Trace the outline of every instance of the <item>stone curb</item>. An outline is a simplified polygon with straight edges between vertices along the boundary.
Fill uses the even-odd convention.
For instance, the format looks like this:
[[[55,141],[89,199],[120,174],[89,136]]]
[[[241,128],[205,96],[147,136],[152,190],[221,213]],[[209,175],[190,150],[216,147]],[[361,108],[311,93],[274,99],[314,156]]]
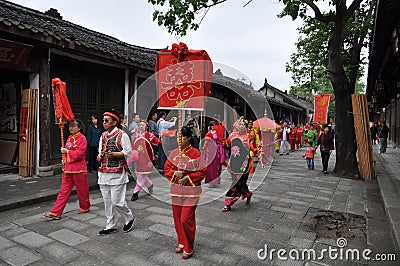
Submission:
[[[379,155],[374,157],[378,160],[382,167],[380,168],[384,174],[380,175],[377,175],[377,179],[380,191],[384,205],[385,211],[388,217],[391,228],[390,229],[392,234],[396,252],[398,254],[400,254],[400,208],[398,204],[398,200],[400,199],[400,195],[396,191],[392,182],[391,177],[391,172],[390,174],[385,166],[384,168],[385,160]]]
[[[57,196],[59,192],[59,188],[48,191],[39,194],[35,194],[27,196],[23,196],[21,197],[3,201],[0,204],[0,212],[9,210],[22,207],[53,200],[56,200]],[[99,190],[98,184],[92,184],[94,185],[89,185],[89,191]],[[76,195],[76,189],[74,189],[71,193],[71,195]]]

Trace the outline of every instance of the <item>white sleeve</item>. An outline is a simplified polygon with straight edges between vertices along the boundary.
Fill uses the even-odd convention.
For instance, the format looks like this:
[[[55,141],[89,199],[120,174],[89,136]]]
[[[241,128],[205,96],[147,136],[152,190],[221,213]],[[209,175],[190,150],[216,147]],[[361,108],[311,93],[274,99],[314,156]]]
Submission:
[[[98,149],[98,154],[100,154],[102,150],[102,135],[101,133],[100,137]]]
[[[123,133],[121,140],[121,145],[123,150],[122,151],[124,154],[125,158],[128,158],[132,156],[132,152],[131,145],[129,137],[126,133]]]

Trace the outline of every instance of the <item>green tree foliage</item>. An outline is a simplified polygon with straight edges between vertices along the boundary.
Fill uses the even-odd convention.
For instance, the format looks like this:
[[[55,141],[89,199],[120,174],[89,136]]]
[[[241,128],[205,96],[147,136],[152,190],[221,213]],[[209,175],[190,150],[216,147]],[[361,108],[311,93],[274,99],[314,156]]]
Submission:
[[[375,5],[375,0],[277,0],[285,5],[280,17],[289,16],[293,19],[301,18],[306,24],[299,30],[305,33],[299,40],[301,51],[291,57],[291,62],[296,62],[296,64],[288,66],[290,71],[304,64],[304,73],[308,73],[313,76],[312,82],[300,73],[293,72],[297,83],[294,89],[300,93],[302,87],[305,95],[320,88],[330,89],[326,77],[329,77],[335,100],[336,138],[336,158],[335,173],[342,176],[354,176],[358,174],[358,166],[356,158],[356,151],[354,125],[352,110],[351,96],[355,91],[357,81],[360,76],[361,50],[366,44],[368,32],[371,28],[373,16],[373,9]],[[152,17],[160,25],[164,25],[170,33],[174,33],[183,36],[190,29],[196,30],[210,7],[226,2],[228,0],[147,0],[156,7]],[[324,12],[322,8],[330,10]]]

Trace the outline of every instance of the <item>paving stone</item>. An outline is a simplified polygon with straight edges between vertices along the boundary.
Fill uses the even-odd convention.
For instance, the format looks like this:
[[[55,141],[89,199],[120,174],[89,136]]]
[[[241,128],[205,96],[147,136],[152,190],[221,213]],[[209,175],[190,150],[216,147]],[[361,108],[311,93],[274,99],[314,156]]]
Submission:
[[[151,225],[148,229],[150,231],[160,234],[171,237],[175,237],[175,230],[173,227],[162,224],[153,224],[155,225]]]
[[[23,226],[38,222],[42,222],[49,218],[47,218],[43,216],[44,212],[41,214],[39,214],[31,216],[16,220],[12,223],[14,223],[20,226]]]
[[[20,244],[34,249],[37,248],[44,246],[54,241],[54,240],[51,239],[34,232],[26,232],[26,233],[13,237],[12,240]]]
[[[0,235],[5,236],[3,237],[11,238],[15,236],[21,235],[25,233],[29,232],[29,230],[25,228],[18,226],[17,227],[7,230],[0,232]]]
[[[107,266],[112,265],[110,262],[104,259],[100,258],[85,256],[84,257],[78,258],[78,259],[67,264],[64,265],[73,266],[87,266],[102,265]]]
[[[55,242],[43,247],[37,251],[41,252],[40,253],[53,260],[59,263],[64,264],[65,264],[74,260],[84,255],[85,254],[78,250],[66,245],[61,243]]]
[[[154,261],[157,264],[165,265],[169,265],[173,266],[182,264],[183,262],[181,256],[181,254],[176,254],[171,252],[167,252],[165,251],[163,252],[157,253],[151,257],[150,256],[150,260]],[[201,260],[196,259],[196,255],[194,252],[193,257],[186,263],[190,263],[190,265],[196,266],[200,266],[204,265]]]
[[[13,246],[0,252],[0,259],[11,265],[26,265],[41,259],[41,258],[40,254],[19,246]]]
[[[289,244],[298,248],[303,249],[308,249],[313,247],[314,241],[307,239],[295,237],[291,237],[288,243]]]
[[[144,258],[137,252],[121,252],[118,256],[112,259],[112,263],[116,265],[134,265],[140,266],[157,265],[155,264],[149,260]]]
[[[0,236],[0,250],[2,250],[11,246],[16,245],[15,243],[5,238]]]
[[[63,219],[59,221],[59,225],[63,228],[64,228],[76,231],[82,231],[87,229],[92,226],[90,223],[86,222],[77,221],[76,219],[70,218],[68,219]]]
[[[34,262],[30,263],[29,262],[29,266],[51,266],[64,265],[60,263],[55,261],[48,258],[42,258]]]
[[[48,236],[54,239],[66,244],[70,246],[76,246],[85,242],[89,240],[90,239],[86,236],[82,235],[68,229],[61,229],[61,230],[48,234]]]
[[[258,258],[257,256],[258,252],[259,249],[249,247],[244,245],[232,244],[233,245],[229,245],[222,250],[223,251],[229,253],[230,253],[248,258],[255,260],[259,259]]]
[[[106,226],[106,218],[104,217],[97,217],[92,219],[91,219],[84,223],[87,223],[85,224],[96,226],[96,227],[104,229]],[[70,228],[68,229],[72,229],[74,228]]]
[[[173,218],[171,214],[169,216],[156,214],[152,214],[154,215],[150,215],[144,218],[147,220],[149,220],[155,223],[161,223],[167,225],[172,225],[173,223]]]
[[[136,229],[136,228],[131,232],[133,233],[126,234],[125,238],[132,238],[133,240],[142,242],[154,237],[159,234],[149,231],[140,229]]]
[[[146,211],[153,212],[160,214],[167,215],[165,216],[170,216],[171,214],[172,213],[170,208],[164,208],[154,207],[150,207],[146,209]]]
[[[301,214],[304,212],[294,210],[289,208],[285,208],[276,206],[272,206],[271,209],[272,210],[281,212],[286,213],[297,214]]]
[[[113,258],[118,256],[118,255],[121,251],[117,248],[111,245],[106,244],[102,242],[98,241],[98,239],[92,239],[79,245],[76,248],[85,253],[101,261],[104,260],[109,260]]]
[[[96,218],[96,215],[89,213],[86,213],[82,214],[78,214],[71,216],[71,218],[77,220],[82,221],[86,221]]]

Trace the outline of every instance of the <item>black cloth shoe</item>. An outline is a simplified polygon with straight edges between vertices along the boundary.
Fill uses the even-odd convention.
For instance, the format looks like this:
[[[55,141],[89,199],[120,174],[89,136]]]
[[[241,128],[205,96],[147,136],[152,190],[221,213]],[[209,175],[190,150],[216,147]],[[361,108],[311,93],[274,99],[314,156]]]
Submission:
[[[152,185],[148,187],[149,194],[152,195],[153,193],[153,187],[154,189],[153,183]]]
[[[98,235],[103,236],[114,233],[118,231],[116,228],[113,228],[109,229],[104,229],[99,232]]]
[[[131,198],[131,201],[136,201],[138,198],[138,193],[134,193]]]
[[[129,223],[128,221],[128,224],[124,225],[123,230],[125,233],[126,233],[132,230],[134,225],[134,220],[136,219],[132,219]]]
[[[326,171],[324,171],[324,174],[328,174],[328,172]]]

